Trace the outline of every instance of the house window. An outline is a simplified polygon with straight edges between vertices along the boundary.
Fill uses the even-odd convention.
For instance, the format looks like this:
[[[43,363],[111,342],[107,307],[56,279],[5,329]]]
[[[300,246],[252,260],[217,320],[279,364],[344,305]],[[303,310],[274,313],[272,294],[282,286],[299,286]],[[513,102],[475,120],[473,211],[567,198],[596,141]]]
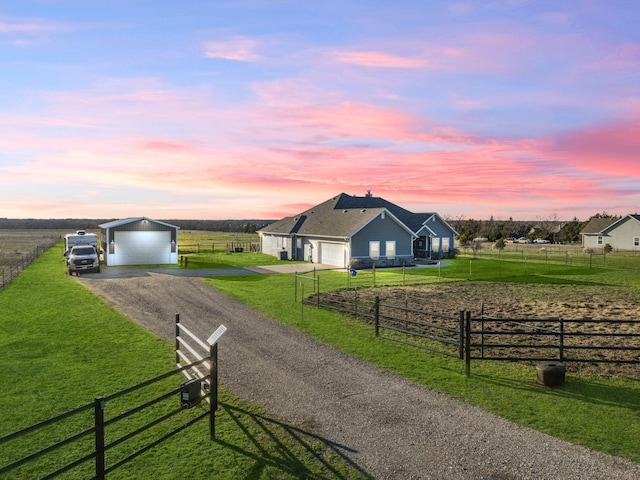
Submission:
[[[450,241],[449,237],[443,237],[442,240],[442,252],[444,253],[448,253],[450,248]]]
[[[640,237],[634,237],[633,239],[633,243],[634,247],[639,247],[640,245]]]
[[[597,243],[598,245],[602,245],[603,241],[603,237],[602,236],[598,236],[597,239]]]
[[[435,252],[439,252],[440,250],[440,238],[438,237],[433,237],[432,240],[432,251]]]
[[[386,241],[386,257],[389,259],[393,259],[395,258],[396,246],[396,241]]]
[[[380,242],[378,241],[370,241],[369,244],[369,254],[371,259],[375,260],[379,259],[380,251]]]

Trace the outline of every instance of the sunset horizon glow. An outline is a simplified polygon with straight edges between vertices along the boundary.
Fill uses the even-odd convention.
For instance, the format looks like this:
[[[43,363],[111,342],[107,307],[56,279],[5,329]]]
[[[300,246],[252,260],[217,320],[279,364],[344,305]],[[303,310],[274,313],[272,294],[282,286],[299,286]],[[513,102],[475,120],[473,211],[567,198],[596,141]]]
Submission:
[[[46,0],[0,5],[0,92],[0,218],[46,218],[273,219],[294,215],[341,193],[362,196],[369,192],[414,212],[436,212],[446,218],[531,220],[553,215],[562,220],[586,220],[597,212],[623,216],[640,211],[640,10],[634,1],[570,0],[563,2],[518,0],[421,2],[417,0],[300,2],[292,0],[153,2]]]

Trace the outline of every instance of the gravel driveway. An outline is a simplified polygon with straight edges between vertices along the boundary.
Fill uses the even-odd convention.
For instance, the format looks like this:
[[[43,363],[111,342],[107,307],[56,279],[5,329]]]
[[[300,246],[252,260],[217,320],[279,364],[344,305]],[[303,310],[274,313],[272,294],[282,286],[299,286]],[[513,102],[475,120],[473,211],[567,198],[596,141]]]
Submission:
[[[184,270],[162,271],[133,270],[104,268],[102,274],[79,276],[78,280],[133,320],[164,337],[173,338],[175,314],[179,312],[182,322],[202,338],[206,338],[222,323],[229,329],[219,345],[220,380],[235,394],[246,400],[263,405],[270,413],[344,447],[341,453],[365,472],[378,479],[568,479],[640,479],[640,465],[586,449],[520,426],[354,359],[238,302],[205,284],[199,277],[183,276]]]

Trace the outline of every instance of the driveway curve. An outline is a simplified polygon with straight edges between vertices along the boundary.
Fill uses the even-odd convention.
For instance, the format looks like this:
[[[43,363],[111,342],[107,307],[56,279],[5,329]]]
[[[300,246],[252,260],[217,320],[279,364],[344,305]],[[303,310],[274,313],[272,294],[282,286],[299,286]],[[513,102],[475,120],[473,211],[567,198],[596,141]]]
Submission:
[[[640,479],[640,465],[574,445],[513,423],[355,359],[249,307],[208,286],[197,276],[211,276],[211,271],[185,276],[169,272],[124,269],[120,276],[105,268],[102,273],[77,277],[79,281],[136,322],[166,338],[173,339],[175,314],[179,312],[182,322],[202,338],[206,338],[222,323],[228,328],[219,349],[220,379],[236,396],[264,406],[268,411],[339,446],[341,453],[366,473],[380,480],[419,479],[554,479],[573,480],[596,479]]]

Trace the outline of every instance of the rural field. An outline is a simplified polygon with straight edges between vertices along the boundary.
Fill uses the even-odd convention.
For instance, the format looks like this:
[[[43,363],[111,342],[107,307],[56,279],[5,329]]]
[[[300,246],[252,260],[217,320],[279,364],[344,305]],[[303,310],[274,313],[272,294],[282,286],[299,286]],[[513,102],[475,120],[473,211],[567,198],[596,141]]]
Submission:
[[[530,251],[472,252],[450,260],[441,268],[412,268],[358,272],[355,277],[344,271],[320,271],[313,274],[318,280],[291,274],[229,276],[205,279],[207,283],[270,316],[351,355],[526,426],[590,448],[640,462],[636,439],[640,432],[638,366],[617,370],[609,366],[577,371],[568,369],[568,383],[554,390],[537,388],[529,366],[496,362],[475,363],[472,377],[465,378],[462,363],[397,343],[373,339],[370,327],[345,315],[323,309],[312,308],[299,302],[303,283],[309,297],[317,283],[322,295],[352,295],[355,290],[363,303],[376,294],[387,301],[448,313],[466,309],[494,316],[637,319],[640,296],[640,257],[621,253],[604,257],[535,249]],[[0,293],[0,327],[3,351],[13,353],[2,358],[3,384],[16,385],[0,394],[0,436],[77,404],[76,395],[82,394],[86,402],[96,388],[113,391],[167,369],[173,361],[172,348],[103,303],[65,273],[60,252],[54,247]],[[219,478],[242,478],[234,464],[239,461],[257,473],[253,478],[368,478],[325,451],[326,445],[300,443],[286,431],[269,433],[274,441],[255,450],[259,429],[246,436],[246,423],[223,421],[220,434],[227,440],[214,445],[199,441],[198,447],[225,459]],[[224,268],[286,263],[254,252],[230,253],[227,248],[229,242],[255,243],[258,237],[184,231],[185,256],[189,256],[189,268]],[[222,391],[229,410],[241,411],[252,417],[268,414]],[[148,453],[151,463],[173,462],[172,449],[185,450],[180,444],[170,442],[157,453]],[[64,300],[69,295],[82,299],[83,307],[70,313]],[[183,474],[202,479],[186,460],[174,465]],[[89,379],[71,390],[63,372],[74,369],[73,381]],[[30,391],[18,387],[26,374],[32,383],[46,387]],[[281,444],[291,453],[289,459],[280,456]],[[47,332],[45,343],[34,341],[43,330]],[[242,444],[242,448],[230,453],[224,446]],[[119,358],[112,358],[113,348],[127,353]],[[56,398],[53,404],[38,403],[44,398]],[[91,354],[77,345],[92,345]],[[208,468],[220,468],[220,463],[211,461]],[[137,466],[125,470],[135,477]],[[144,370],[136,370],[143,358]],[[165,479],[160,470],[153,475]]]
[[[29,263],[43,252],[50,248],[61,240],[66,232],[62,230],[6,230],[0,229],[0,288],[11,281],[20,271],[27,267]]]

